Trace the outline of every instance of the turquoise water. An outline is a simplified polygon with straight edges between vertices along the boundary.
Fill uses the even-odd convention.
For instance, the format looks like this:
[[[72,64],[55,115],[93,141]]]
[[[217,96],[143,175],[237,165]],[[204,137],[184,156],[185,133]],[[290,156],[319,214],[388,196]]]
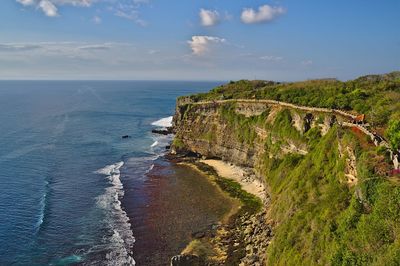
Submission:
[[[151,134],[152,122],[173,115],[176,96],[208,90],[218,84],[214,82],[177,82],[101,81],[1,81],[0,86],[0,260],[0,265],[69,265],[74,264],[97,265],[133,265],[135,256],[131,251],[136,239],[131,227],[131,218],[125,213],[124,198],[126,183],[136,180],[144,180],[154,161],[162,155],[170,138]],[[129,139],[122,139],[121,135],[131,135]]]

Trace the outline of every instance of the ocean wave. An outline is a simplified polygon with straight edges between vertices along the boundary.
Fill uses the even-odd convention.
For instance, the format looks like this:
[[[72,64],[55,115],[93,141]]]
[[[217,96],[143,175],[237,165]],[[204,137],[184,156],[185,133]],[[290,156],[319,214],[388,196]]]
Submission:
[[[172,125],[173,116],[169,116],[169,117],[162,118],[152,123],[152,125],[160,127],[171,127]]]
[[[119,170],[124,164],[124,162],[120,162],[113,164],[105,166],[105,167],[100,169],[96,171],[96,173],[105,175],[109,176],[115,174],[119,175],[120,174],[120,170]]]
[[[97,206],[105,211],[105,222],[111,233],[103,238],[103,240],[106,244],[106,265],[136,265],[132,255],[132,248],[135,241],[131,228],[130,220],[126,213],[122,208],[120,198],[122,198],[124,194],[123,185],[120,179],[120,169],[124,164],[124,162],[119,162],[114,164],[106,166],[96,171],[96,173],[105,175],[111,186],[105,189],[105,192],[97,198]]]
[[[49,189],[49,182],[47,181],[45,181],[44,193],[42,195],[39,205],[39,212],[38,219],[34,227],[35,233],[39,232],[40,229],[42,224],[43,224],[44,220],[47,202],[47,198]]]
[[[172,135],[153,135],[152,138],[153,138],[153,142],[150,146],[149,153],[153,154],[157,156],[156,159],[163,155],[167,152],[166,147],[167,146],[169,146],[172,141],[173,137]]]
[[[153,164],[148,168],[150,169],[147,169],[145,173],[147,174],[152,171],[155,165]]]
[[[152,147],[154,147],[158,145],[160,143],[156,140],[151,146]]]

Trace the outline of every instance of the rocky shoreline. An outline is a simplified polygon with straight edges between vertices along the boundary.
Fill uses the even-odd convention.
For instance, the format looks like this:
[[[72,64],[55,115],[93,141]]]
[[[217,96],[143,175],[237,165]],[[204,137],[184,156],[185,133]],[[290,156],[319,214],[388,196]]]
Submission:
[[[233,196],[230,188],[220,184],[217,180],[225,178],[218,175],[217,170],[201,161],[199,157],[193,156],[168,154],[167,158],[176,163],[182,163],[190,165],[209,177],[211,181],[217,183],[224,193],[230,194],[230,197],[239,199],[242,205],[230,215],[227,220],[196,233],[192,235],[193,239],[191,243],[178,255],[171,257],[171,265],[177,266],[192,265],[264,265],[266,260],[266,250],[273,236],[272,223],[267,220],[267,209],[270,198],[266,195],[265,200],[258,199],[260,203],[260,208],[255,209],[248,206],[240,195]],[[248,175],[244,179],[250,183]],[[242,190],[245,195],[250,194]],[[252,197],[257,198],[253,194]],[[246,169],[247,173],[249,169]]]
[[[179,254],[172,257],[170,265],[176,266],[197,265],[264,265],[266,261],[266,249],[271,241],[273,234],[271,223],[267,217],[267,211],[270,199],[264,185],[255,176],[254,171],[250,168],[245,168],[237,166],[231,163],[225,163],[219,160],[205,160],[197,153],[177,152],[174,150],[166,155],[167,159],[174,163],[188,165],[199,171],[206,176],[220,188],[222,193],[228,194],[231,198],[236,199],[240,202],[238,208],[232,208],[232,210],[224,220],[205,229],[192,234],[192,242]],[[153,130],[152,133],[166,135],[174,133],[173,127],[160,130]],[[255,201],[260,205],[257,208],[253,206]],[[253,203],[247,203],[252,201],[248,199],[252,197]]]

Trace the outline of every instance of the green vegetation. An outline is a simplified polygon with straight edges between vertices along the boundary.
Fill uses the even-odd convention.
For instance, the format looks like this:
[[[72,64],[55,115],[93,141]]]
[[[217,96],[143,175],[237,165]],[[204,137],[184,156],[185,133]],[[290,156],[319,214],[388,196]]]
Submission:
[[[214,135],[213,131],[208,131],[208,132],[202,135],[201,138],[211,143],[215,138],[215,133]]]
[[[334,125],[323,137],[319,126],[313,126],[305,133],[300,133],[294,126],[293,118],[305,116],[287,108],[273,114],[274,119],[269,119],[270,109],[259,115],[247,117],[237,111],[239,104],[232,102],[228,103],[219,104],[214,126],[206,127],[207,132],[196,129],[192,138],[203,138],[210,142],[229,138],[230,142],[239,142],[244,151],[255,152],[259,156],[255,163],[256,172],[265,177],[266,184],[271,195],[269,218],[275,222],[273,240],[266,250],[268,265],[400,265],[400,185],[396,176],[387,176],[392,169],[386,148],[374,146],[366,135]],[[319,80],[291,83],[252,81],[231,82],[226,85],[218,87],[207,93],[190,96],[193,101],[242,98],[261,99],[272,99],[302,105],[343,109],[366,114],[367,120],[381,135],[384,130],[386,137],[394,150],[400,148],[400,71],[384,75],[362,77],[355,80],[344,82],[333,80]],[[258,199],[242,190],[239,184],[223,178],[217,178],[216,183],[231,195],[241,200],[244,204],[243,210],[251,213],[256,211],[262,206]],[[301,154],[282,152],[282,147],[292,144],[297,147],[306,147],[307,151]],[[356,165],[355,179],[348,179],[349,169],[349,161]],[[199,165],[201,169],[217,176],[213,169],[205,165]],[[322,124],[326,117],[317,115],[314,122]],[[201,112],[196,111],[187,115],[199,116]],[[218,136],[222,129],[224,133],[232,136]],[[257,133],[259,128],[262,133],[260,138]],[[177,146],[184,144],[177,140]]]
[[[209,242],[205,241],[202,241],[198,239],[193,239],[189,244],[184,250],[182,253],[185,254],[192,254],[197,256],[201,258],[205,258],[216,255],[215,254],[215,253],[212,246]]]
[[[216,179],[216,183],[225,191],[232,197],[239,199],[243,204],[243,206],[241,209],[242,212],[252,214],[258,212],[261,208],[262,204],[260,199],[253,195],[247,192],[242,189],[240,184],[232,180],[221,177],[220,177]]]
[[[299,132],[292,125],[292,116],[289,110],[288,109],[284,109],[284,110],[278,113],[271,128],[274,135],[279,138],[282,139],[300,140],[302,138]]]
[[[363,77],[353,80],[344,82],[333,79],[312,80],[301,82],[282,83],[267,81],[252,81],[242,80],[217,87],[209,92],[189,96],[194,101],[232,99],[246,98],[253,99],[270,99],[287,102],[300,105],[329,108],[348,110],[352,110],[359,113],[365,113],[369,122],[375,126],[382,126],[386,125],[389,119],[400,113],[400,72],[394,72],[384,75],[372,75]]]
[[[400,120],[391,120],[389,123],[388,128],[386,133],[391,145],[393,149],[400,149]]]
[[[175,137],[172,144],[176,149],[182,149],[186,146],[185,145],[181,139],[177,137]]]
[[[223,120],[228,123],[232,131],[236,133],[236,136],[240,142],[243,142],[250,145],[254,145],[254,140],[256,139],[257,135],[255,130],[255,126],[264,127],[265,120],[268,115],[268,111],[263,112],[261,115],[248,117],[242,114],[238,114],[235,110],[237,105],[233,103],[222,104],[219,111]]]
[[[323,137],[318,127],[314,127],[304,134],[300,134],[293,126],[292,114],[287,108],[277,113],[272,124],[266,122],[268,111],[258,116],[247,117],[235,111],[237,107],[235,103],[226,103],[219,107],[221,123],[229,126],[238,139],[250,146],[258,140],[254,128],[256,126],[264,128],[275,140],[274,144],[267,138],[265,142],[265,157],[260,159],[258,171],[265,177],[272,196],[270,218],[277,222],[272,243],[266,251],[269,265],[396,265],[400,260],[400,187],[376,173],[376,158],[382,157],[382,150],[371,145],[362,148],[358,137],[348,130],[335,126]],[[244,204],[241,211],[251,213],[258,211],[262,207],[259,199],[241,189],[240,185],[233,181],[218,176],[216,183],[233,197],[238,198]],[[347,155],[339,155],[339,141],[342,147],[350,147],[355,151],[358,173],[358,183],[354,186],[348,186],[345,172]],[[278,155],[281,144],[288,140],[295,143],[306,143],[309,151],[308,155],[284,154],[270,158],[268,152]],[[399,123],[389,122],[389,137],[396,143]],[[201,163],[199,168],[208,173],[217,176],[212,168]],[[208,134],[216,134],[214,127]]]
[[[275,237],[268,250],[268,261],[270,265],[398,265],[400,261],[400,187],[394,185],[374,172],[374,166],[370,159],[377,155],[377,149],[373,148],[366,150],[361,149],[352,133],[335,128],[330,130],[326,136],[320,138],[318,142],[307,155],[288,155],[281,159],[276,160],[264,159],[264,170],[273,198],[271,214],[278,225],[275,230]],[[340,158],[338,152],[338,135],[343,135],[341,141],[343,146],[352,146],[356,150],[359,185],[349,188],[344,177],[345,157]]]
[[[240,184],[232,180],[222,177],[218,175],[214,168],[206,164],[199,162],[195,162],[196,166],[202,171],[215,178],[216,184],[224,191],[228,193],[231,197],[239,199],[243,205],[240,210],[240,212],[236,215],[246,214],[244,213],[251,214],[258,212],[260,209],[261,211],[262,204],[261,200],[257,197],[249,193],[242,189]]]

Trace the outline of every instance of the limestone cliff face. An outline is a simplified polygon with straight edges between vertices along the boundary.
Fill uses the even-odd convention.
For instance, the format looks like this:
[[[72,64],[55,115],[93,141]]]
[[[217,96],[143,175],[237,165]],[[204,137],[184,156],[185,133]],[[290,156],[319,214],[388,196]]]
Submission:
[[[257,142],[252,145],[237,140],[226,121],[220,115],[218,111],[218,106],[210,104],[205,105],[191,106],[186,106],[180,109],[175,116],[175,120],[176,139],[180,140],[185,146],[174,145],[175,150],[189,151],[211,158],[215,157],[233,162],[233,163],[244,166],[253,167],[255,160],[255,156],[259,148]]]
[[[308,143],[313,134],[324,135],[329,129],[337,118],[331,114],[298,110],[278,104],[274,104],[250,102],[215,102],[193,103],[187,98],[180,98],[177,103],[174,119],[175,140],[172,146],[173,152],[191,152],[207,158],[217,158],[228,161],[237,165],[254,169],[257,176],[261,177],[262,173],[261,163],[266,157],[273,158],[278,158],[290,153],[305,155],[308,151]]]

